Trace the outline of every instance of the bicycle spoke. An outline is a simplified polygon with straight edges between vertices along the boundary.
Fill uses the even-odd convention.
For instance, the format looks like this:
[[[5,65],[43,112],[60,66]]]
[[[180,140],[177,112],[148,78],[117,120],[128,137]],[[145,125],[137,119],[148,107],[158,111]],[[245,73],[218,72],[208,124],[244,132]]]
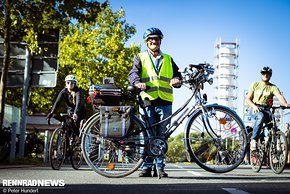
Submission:
[[[206,114],[207,119],[204,119],[205,115],[200,111],[192,117],[186,133],[186,139],[188,139],[187,145],[190,153],[194,159],[196,163],[206,170],[212,172],[227,172],[235,168],[242,162],[245,152],[246,143],[247,141],[245,131],[243,125],[238,117],[232,112],[228,109],[222,107],[218,106],[207,107],[208,112]]]
[[[270,148],[269,152],[270,162],[271,169],[277,174],[278,174],[282,173],[286,165],[288,152],[287,143],[286,137],[285,136],[283,132],[279,131],[277,131],[275,135],[272,136],[272,140],[270,143]]]
[[[126,137],[120,138],[106,138],[99,135],[99,117],[95,117],[87,126],[83,133],[82,144],[82,148],[86,162],[90,165],[90,167],[100,174],[107,177],[121,177],[126,176],[134,172],[142,164],[144,156],[145,150],[145,144],[146,140],[138,122],[134,122],[132,127],[134,132],[128,133]]]

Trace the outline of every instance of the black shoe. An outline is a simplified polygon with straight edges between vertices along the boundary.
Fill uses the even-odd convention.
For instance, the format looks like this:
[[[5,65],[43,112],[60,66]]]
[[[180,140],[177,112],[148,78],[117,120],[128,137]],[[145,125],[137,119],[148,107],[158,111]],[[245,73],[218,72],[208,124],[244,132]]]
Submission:
[[[168,177],[168,174],[166,173],[165,172],[163,169],[159,169],[160,178],[161,177]],[[154,172],[153,177],[157,177],[158,175],[157,174],[157,170],[154,169]]]
[[[151,170],[147,169],[146,170],[142,170],[139,174],[139,177],[152,177],[151,172]]]

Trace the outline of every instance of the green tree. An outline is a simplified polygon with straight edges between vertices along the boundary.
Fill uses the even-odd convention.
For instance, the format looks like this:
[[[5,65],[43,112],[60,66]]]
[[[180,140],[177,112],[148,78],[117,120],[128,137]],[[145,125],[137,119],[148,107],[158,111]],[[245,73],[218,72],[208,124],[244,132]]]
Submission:
[[[85,92],[87,95],[90,80],[97,84],[103,83],[103,77],[114,77],[117,86],[124,89],[128,86],[127,80],[127,76],[132,66],[134,56],[141,50],[137,45],[132,44],[130,47],[126,47],[126,43],[128,40],[136,31],[135,27],[126,23],[124,10],[113,12],[109,5],[101,10],[95,22],[86,23],[71,24],[68,29],[66,35],[64,35],[60,43],[60,64],[57,88],[53,90],[45,88],[35,88],[31,96],[30,109],[31,113],[49,111],[54,100],[56,94],[64,85],[64,77],[68,74],[75,74],[78,80],[78,84]]]
[[[47,113],[50,109],[58,92],[64,87],[64,82],[62,81],[67,74],[75,74],[79,80],[77,84],[84,89],[85,95],[88,92],[89,80],[90,77],[94,83],[102,83],[102,79],[105,77],[114,77],[117,86],[123,88],[127,87],[127,77],[129,70],[132,66],[134,56],[140,51],[140,47],[133,44],[128,47],[126,45],[127,42],[136,31],[135,27],[126,23],[125,17],[125,13],[123,9],[113,12],[107,0],[106,2],[106,6],[100,6],[97,15],[89,14],[90,17],[83,19],[76,20],[72,23],[65,25],[61,28],[60,53],[59,58],[59,63],[58,82],[56,88],[32,88],[30,99],[29,114],[38,113]],[[7,92],[11,97],[8,98],[7,102],[11,104],[21,104],[21,89],[14,89]],[[70,19],[68,16],[66,20]],[[75,16],[74,18],[79,18]]]
[[[101,8],[106,7],[108,2],[106,1],[102,4],[94,0],[76,0],[72,1],[62,0],[7,0],[0,4],[0,35],[5,39],[5,49],[1,79],[0,92],[0,120],[1,126],[4,110],[4,104],[6,103],[6,87],[8,71],[10,65],[9,54],[10,50],[8,45],[10,45],[10,38],[15,41],[26,42],[31,53],[40,53],[41,51],[38,45],[39,37],[48,33],[52,29],[60,29],[64,32],[66,31],[66,27],[73,21],[82,22],[92,22],[97,16]],[[14,105],[13,101],[19,99],[19,90],[16,90],[16,94],[7,99],[11,99]],[[7,93],[14,94],[14,90]]]
[[[174,137],[170,137],[168,140],[168,146],[167,159],[165,159],[169,162],[183,162],[187,161],[186,155],[186,151],[184,143],[184,133],[181,133]]]
[[[11,7],[11,12],[10,16],[12,21],[10,31],[12,40],[22,41],[29,44],[29,48],[32,53],[40,52],[38,45],[39,37],[44,34],[48,34],[51,29],[61,29],[62,31],[66,31],[66,29],[73,21],[80,22],[93,22],[102,8],[106,7],[108,3],[106,0],[104,3],[99,3],[99,1],[93,0],[76,0],[72,1],[62,0],[9,0]],[[1,2],[0,7],[0,34],[2,35],[4,31],[5,6]]]

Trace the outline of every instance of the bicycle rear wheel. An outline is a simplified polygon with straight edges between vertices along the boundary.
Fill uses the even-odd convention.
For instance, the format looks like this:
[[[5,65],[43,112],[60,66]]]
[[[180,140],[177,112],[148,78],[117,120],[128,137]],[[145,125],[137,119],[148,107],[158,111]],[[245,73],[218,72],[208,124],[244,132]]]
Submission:
[[[264,151],[265,147],[260,140],[260,138],[257,143],[257,147],[256,150],[250,150],[250,160],[251,166],[253,171],[258,173],[261,169],[264,161],[265,159],[265,155],[266,155]]]
[[[228,172],[236,168],[243,160],[245,155],[247,143],[247,137],[244,125],[243,123],[236,113],[226,107],[218,105],[206,105],[204,114],[201,109],[197,109],[190,118],[187,125],[185,137],[187,150],[195,162],[203,169],[215,173],[223,173]]]
[[[70,158],[72,166],[75,170],[78,170],[82,164],[83,160],[83,156],[81,148],[81,141],[79,137],[77,135],[73,134],[73,142],[71,146],[72,146],[70,152],[71,152],[70,154]]]
[[[66,142],[65,140],[66,136],[64,130],[61,128],[57,128],[53,133],[50,140],[49,155],[49,159],[51,166],[54,170],[59,170],[61,167],[65,159],[66,147]]]
[[[138,118],[134,117],[133,121],[128,131],[126,136],[122,138],[108,138],[104,137],[99,134],[100,130],[100,117],[98,113],[93,116],[94,118],[89,118],[89,123],[87,123],[82,135],[82,149],[84,156],[84,158],[87,163],[94,171],[103,176],[111,178],[117,178],[126,176],[132,173],[138,169],[143,162],[145,156],[146,150],[146,144],[147,140],[146,135],[143,124],[141,122]]]
[[[285,134],[282,131],[278,131],[277,130],[276,135],[272,135],[272,139],[270,143],[270,148],[269,152],[270,164],[271,168],[274,173],[278,174],[282,173],[286,165],[287,160],[288,152],[287,142]]]

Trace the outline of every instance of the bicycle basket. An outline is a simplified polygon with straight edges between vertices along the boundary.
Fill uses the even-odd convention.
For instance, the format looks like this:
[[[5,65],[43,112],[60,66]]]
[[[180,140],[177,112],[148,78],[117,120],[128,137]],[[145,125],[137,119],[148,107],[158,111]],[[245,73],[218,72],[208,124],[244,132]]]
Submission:
[[[105,106],[118,106],[120,105],[121,97],[121,89],[117,88],[115,85],[111,84],[93,84],[95,85],[91,85],[89,89],[89,95],[88,100],[92,105],[95,109],[96,108],[102,105]]]
[[[100,131],[100,135],[104,137],[121,137],[125,136],[130,126],[132,120],[133,114],[133,107],[129,106],[101,106],[99,107],[100,113],[100,120],[101,126]]]

